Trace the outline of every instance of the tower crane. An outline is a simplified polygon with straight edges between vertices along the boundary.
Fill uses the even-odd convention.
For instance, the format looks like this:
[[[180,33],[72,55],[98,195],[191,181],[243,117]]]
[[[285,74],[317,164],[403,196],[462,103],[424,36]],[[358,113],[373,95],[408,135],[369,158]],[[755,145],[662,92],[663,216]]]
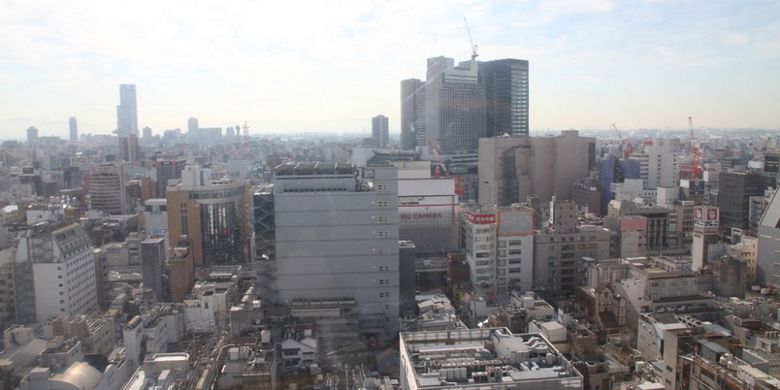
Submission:
[[[473,60],[475,60],[479,55],[477,52],[478,47],[479,46],[474,44],[473,38],[470,29],[469,25],[466,18],[464,16],[464,22],[465,26],[469,39],[472,51],[471,58]]]
[[[628,160],[633,149],[632,144],[628,141],[623,138],[621,133],[617,127],[615,123],[612,123],[610,127],[615,131],[621,143],[620,144],[623,152],[623,156],[624,160]]]
[[[690,115],[688,118],[689,130],[689,138],[691,154],[691,176],[693,179],[697,179],[701,177],[702,171],[700,164],[700,160],[699,149],[694,144],[694,134],[693,119]]]

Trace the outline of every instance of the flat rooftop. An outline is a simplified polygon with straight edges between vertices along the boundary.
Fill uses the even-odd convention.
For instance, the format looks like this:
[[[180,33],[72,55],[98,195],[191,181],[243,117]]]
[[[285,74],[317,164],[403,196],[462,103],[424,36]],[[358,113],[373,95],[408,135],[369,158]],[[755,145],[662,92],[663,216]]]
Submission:
[[[350,163],[313,162],[294,162],[281,164],[275,168],[275,175],[280,176],[298,176],[321,175],[338,175],[355,174],[357,171],[356,167]]]
[[[415,382],[418,388],[444,388],[450,386],[489,388],[500,388],[527,381],[528,385],[540,388],[567,386],[581,387],[583,377],[552,344],[539,334],[512,334],[507,328],[486,328],[484,329],[467,329],[402,333],[402,353],[413,367],[414,379],[406,378],[407,383]]]

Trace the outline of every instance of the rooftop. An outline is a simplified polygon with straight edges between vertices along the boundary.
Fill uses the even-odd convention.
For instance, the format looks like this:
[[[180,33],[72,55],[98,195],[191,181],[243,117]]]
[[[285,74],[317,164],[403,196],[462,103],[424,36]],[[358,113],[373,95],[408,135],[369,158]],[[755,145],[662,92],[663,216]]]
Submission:
[[[351,175],[357,172],[355,166],[349,163],[306,162],[293,162],[281,164],[275,168],[275,175],[280,176],[298,176],[321,175]]]
[[[436,388],[450,386],[511,386],[512,382],[534,381],[534,387],[560,386],[565,382],[568,386],[578,381],[582,387],[582,376],[572,367],[567,359],[556,350],[557,349],[539,334],[512,334],[507,328],[488,328],[486,329],[471,329],[402,333],[402,356],[406,355],[414,369],[414,379],[420,388]]]

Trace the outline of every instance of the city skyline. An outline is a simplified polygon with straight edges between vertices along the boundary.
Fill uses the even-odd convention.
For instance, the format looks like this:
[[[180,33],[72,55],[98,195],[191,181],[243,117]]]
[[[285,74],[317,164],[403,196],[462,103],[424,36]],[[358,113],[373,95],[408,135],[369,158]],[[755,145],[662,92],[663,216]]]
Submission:
[[[530,64],[530,131],[550,129],[607,129],[612,122],[623,128],[683,129],[688,115],[695,117],[697,126],[723,128],[779,128],[772,104],[780,99],[780,80],[775,69],[780,52],[780,4],[763,0],[748,3],[712,2],[706,4],[647,1],[629,5],[612,1],[570,1],[511,4],[477,2],[408,4],[361,4],[334,10],[325,5],[307,4],[307,14],[299,14],[300,4],[266,6],[249,3],[223,7],[213,2],[183,9],[170,5],[151,13],[152,3],[124,6],[77,3],[66,9],[42,2],[7,2],[0,4],[0,50],[6,53],[0,71],[0,139],[23,139],[26,127],[36,126],[42,135],[68,136],[68,117],[78,117],[80,133],[109,134],[116,128],[117,85],[130,82],[138,88],[138,127],[150,126],[159,135],[165,128],[186,128],[187,117],[197,117],[204,126],[225,126],[248,121],[253,134],[315,132],[370,134],[371,117],[380,111],[390,117],[390,135],[397,139],[400,132],[399,80],[425,73],[425,59],[443,54],[458,61],[467,60],[471,49],[462,18],[467,16],[482,61],[506,58],[526,59]],[[205,21],[196,29],[187,28],[190,21]]]

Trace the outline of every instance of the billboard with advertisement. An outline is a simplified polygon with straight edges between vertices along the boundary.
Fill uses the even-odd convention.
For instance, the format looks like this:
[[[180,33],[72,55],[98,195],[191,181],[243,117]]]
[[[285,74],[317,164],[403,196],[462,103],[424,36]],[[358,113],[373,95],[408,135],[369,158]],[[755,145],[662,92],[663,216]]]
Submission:
[[[694,228],[699,231],[707,233],[717,233],[719,228],[719,208],[707,206],[696,206],[694,209]]]
[[[705,184],[704,180],[698,179],[692,179],[694,180],[689,180],[688,185],[688,191],[690,195],[703,195],[705,191]]]
[[[399,228],[418,227],[450,227],[457,225],[457,204],[455,195],[435,195],[431,196],[399,196]]]

